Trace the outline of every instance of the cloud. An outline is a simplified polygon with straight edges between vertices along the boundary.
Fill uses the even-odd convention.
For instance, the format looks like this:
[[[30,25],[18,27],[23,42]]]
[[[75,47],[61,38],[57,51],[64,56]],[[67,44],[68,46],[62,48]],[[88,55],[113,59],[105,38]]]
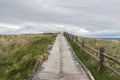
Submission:
[[[90,33],[89,31],[83,28],[77,26],[65,25],[51,24],[39,24],[31,23],[27,23],[23,26],[19,26],[21,27],[15,26],[7,26],[6,24],[6,27],[2,27],[2,29],[7,30],[5,31],[0,32],[5,34],[7,32],[7,34],[10,33],[6,31],[11,31],[9,32],[12,34],[16,34],[14,33],[18,34],[31,33],[37,33],[52,32],[62,32],[66,31],[72,33],[72,34],[83,35]]]
[[[117,36],[119,32],[118,31],[110,30],[102,30],[104,31],[100,31],[93,33],[99,36]]]
[[[6,24],[2,23],[0,23],[0,29],[2,27],[3,29],[3,27],[7,28],[16,29],[20,29],[20,27],[15,25]]]
[[[67,31],[74,34],[80,35],[95,36],[114,35],[118,35],[120,31],[120,18],[119,13],[120,15],[120,8],[119,10],[120,4],[120,0],[18,0],[0,0],[0,31],[1,35],[3,33],[33,33],[52,32],[56,32]]]

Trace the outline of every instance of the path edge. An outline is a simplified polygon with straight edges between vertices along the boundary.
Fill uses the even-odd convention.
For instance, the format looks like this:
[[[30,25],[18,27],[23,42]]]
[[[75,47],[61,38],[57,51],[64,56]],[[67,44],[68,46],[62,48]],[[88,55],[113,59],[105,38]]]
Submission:
[[[78,57],[74,51],[71,45],[68,41],[66,37],[64,36],[70,49],[72,52],[75,58],[79,63],[79,65],[80,63],[82,67],[90,80],[95,80],[95,79],[92,74],[88,69]]]
[[[50,55],[50,52],[55,42],[58,35],[57,35],[50,45],[49,46],[47,50],[47,52],[44,56],[43,54],[43,59],[37,62],[33,68],[31,73],[30,76],[28,74],[27,80],[32,80],[33,77],[39,66],[41,66],[45,60],[46,61],[48,59],[48,55]]]

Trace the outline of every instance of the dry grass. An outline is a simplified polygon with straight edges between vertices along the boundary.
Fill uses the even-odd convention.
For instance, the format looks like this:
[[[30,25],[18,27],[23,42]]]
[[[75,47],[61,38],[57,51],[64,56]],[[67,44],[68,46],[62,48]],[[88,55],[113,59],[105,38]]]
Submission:
[[[71,45],[73,49],[78,57],[84,64],[91,72],[93,75],[95,79],[96,80],[120,80],[120,77],[119,77],[115,75],[109,71],[108,72],[105,68],[102,72],[99,70],[99,63],[98,63],[92,58],[87,54],[84,53],[78,45],[73,42],[73,40],[71,40],[68,36],[67,38]],[[84,37],[80,37],[80,39],[81,41],[81,38],[87,40],[88,39],[89,41],[89,39]],[[113,64],[111,65],[115,66],[117,65]],[[88,41],[86,44],[89,43]],[[92,44],[91,42],[90,44]],[[95,47],[94,45],[93,47]]]
[[[99,50],[100,47],[104,47],[105,49],[105,54],[109,55],[119,60],[120,60],[120,41],[116,40],[106,40],[98,39],[83,37],[79,37],[79,40],[83,41],[84,39],[85,43],[86,44],[91,47],[95,49]],[[111,66],[112,67],[119,71],[120,71],[120,65],[117,64],[110,60],[106,58],[105,57],[105,62]],[[93,55],[97,56],[99,59],[99,54],[98,53],[94,53],[93,51],[89,50],[92,54],[93,53]]]
[[[32,34],[26,35],[28,34],[24,34],[20,35],[0,35],[0,58],[4,58],[6,54],[6,57],[10,52],[14,51],[14,52],[20,48],[27,44],[31,41],[33,41],[30,39],[33,39],[37,37],[40,37],[45,36],[47,35],[37,34],[39,35]]]
[[[31,72],[33,68],[38,61],[42,60],[44,55],[47,55],[47,50],[51,43],[52,43],[56,36],[56,34],[26,34],[22,35],[0,35],[0,80],[26,80],[28,76]]]
[[[118,59],[120,59],[120,41],[116,40],[103,40],[90,38],[84,37],[79,37],[80,40],[84,40],[86,44],[98,50],[99,50],[100,47],[104,47],[105,49],[105,53]]]

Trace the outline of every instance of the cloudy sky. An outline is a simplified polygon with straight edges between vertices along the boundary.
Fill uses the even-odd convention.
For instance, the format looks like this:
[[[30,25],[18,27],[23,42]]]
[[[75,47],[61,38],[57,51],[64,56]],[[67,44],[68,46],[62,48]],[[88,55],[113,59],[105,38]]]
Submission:
[[[35,33],[52,32],[56,32],[67,31],[74,34],[85,36],[107,36],[118,37],[120,34],[120,0],[0,0],[0,34],[12,34],[31,33]]]

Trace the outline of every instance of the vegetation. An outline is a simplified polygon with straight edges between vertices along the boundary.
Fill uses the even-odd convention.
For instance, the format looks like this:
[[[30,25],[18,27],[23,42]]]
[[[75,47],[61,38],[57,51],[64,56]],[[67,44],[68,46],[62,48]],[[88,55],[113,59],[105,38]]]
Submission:
[[[34,66],[37,62],[38,61],[42,60],[44,55],[47,55],[47,50],[51,43],[52,43],[56,36],[56,34],[26,34],[24,35],[0,35],[0,80],[26,80],[27,78],[31,73]]]
[[[95,49],[99,50],[100,47],[104,47],[105,49],[105,53],[118,59],[120,59],[120,46],[119,48],[120,44],[120,41],[116,40],[104,40],[91,38],[85,37],[79,37],[79,40],[83,41],[84,40],[86,44],[94,48]]]
[[[86,44],[91,47],[95,49],[99,50],[100,47],[104,47],[105,49],[105,54],[106,54],[115,58],[119,60],[120,60],[120,46],[119,48],[120,44],[120,41],[116,40],[106,40],[98,39],[83,37],[79,37],[79,40],[83,41],[84,39],[85,43]],[[112,61],[111,61],[106,58],[105,59],[105,63],[109,64],[110,66],[119,71],[120,71],[120,65],[116,64]],[[99,54],[97,54],[92,51],[88,50],[92,53],[93,53],[93,55],[97,56],[98,58],[99,56]]]
[[[73,49],[78,57],[85,65],[91,72],[95,78],[95,80],[120,80],[120,78],[112,73],[106,70],[100,71],[99,68],[99,64],[95,61],[87,54],[83,52],[82,51],[78,45],[74,43],[71,39],[67,37],[67,38],[71,45]]]

